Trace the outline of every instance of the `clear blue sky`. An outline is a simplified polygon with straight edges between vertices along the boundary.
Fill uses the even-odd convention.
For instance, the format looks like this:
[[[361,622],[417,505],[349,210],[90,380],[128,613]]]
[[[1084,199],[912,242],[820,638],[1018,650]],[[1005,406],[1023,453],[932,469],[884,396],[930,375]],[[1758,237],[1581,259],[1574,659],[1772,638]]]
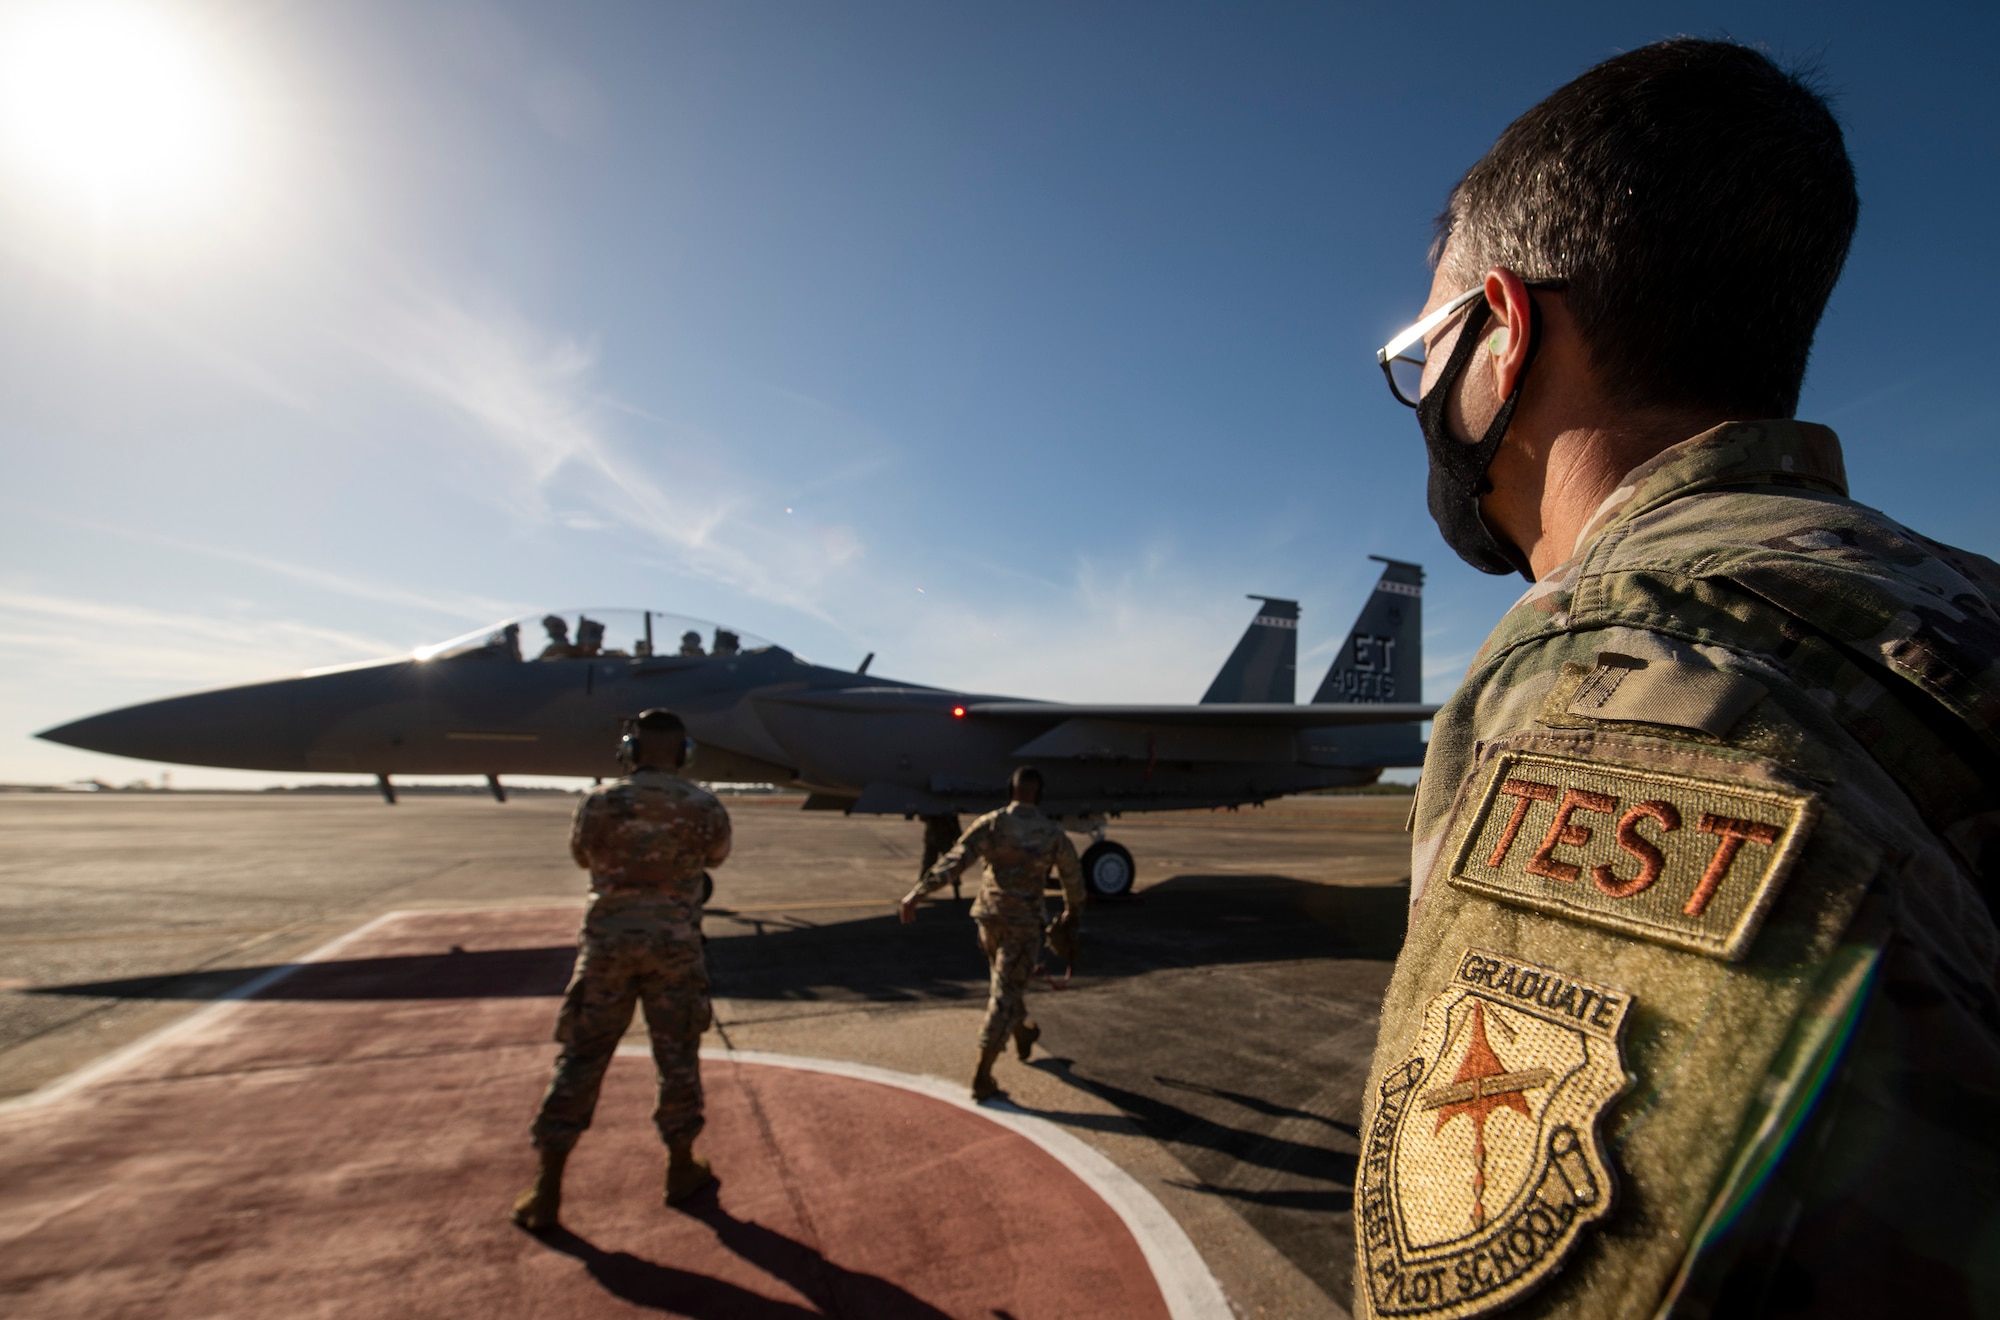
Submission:
[[[129,701],[404,650],[524,609],[629,603],[727,621],[819,660],[918,681],[1047,698],[1194,700],[1265,592],[1303,601],[1301,692],[1308,695],[1373,580],[1370,551],[1427,565],[1427,698],[1441,700],[1520,585],[1459,566],[1425,516],[1420,436],[1382,386],[1371,351],[1422,305],[1429,224],[1451,182],[1518,112],[1599,58],[1668,34],[1730,35],[1824,70],[1861,179],[1862,227],[1820,336],[1800,414],[1842,432],[1858,497],[1937,537],[1999,555],[2000,407],[1980,381],[1998,347],[1991,6],[881,4],[139,3],[186,40],[220,122],[214,165],[165,202],[135,191],[88,207],[15,151],[0,166],[0,780],[130,779],[159,769],[32,742],[32,730]],[[179,771],[176,783],[249,782],[249,776]]]

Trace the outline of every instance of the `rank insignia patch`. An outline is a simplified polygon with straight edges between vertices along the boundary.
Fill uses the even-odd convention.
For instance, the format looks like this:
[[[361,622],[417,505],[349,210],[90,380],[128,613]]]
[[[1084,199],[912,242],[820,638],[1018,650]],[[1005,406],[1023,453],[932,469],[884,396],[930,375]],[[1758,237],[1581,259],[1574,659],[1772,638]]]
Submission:
[[[1384,1078],[1358,1176],[1360,1263],[1374,1314],[1456,1320],[1504,1307],[1547,1280],[1559,1267],[1584,1227],[1608,1212],[1613,1180],[1596,1131],[1600,1116],[1626,1086],[1619,1041],[1631,1000],[1625,992],[1477,948],[1461,957],[1449,986],[1428,1004],[1413,1058]]]
[[[1810,794],[1763,785],[1601,761],[1512,751],[1498,757],[1450,871],[1450,883],[1483,895],[1714,957],[1741,959],[1817,819],[1817,799]]]

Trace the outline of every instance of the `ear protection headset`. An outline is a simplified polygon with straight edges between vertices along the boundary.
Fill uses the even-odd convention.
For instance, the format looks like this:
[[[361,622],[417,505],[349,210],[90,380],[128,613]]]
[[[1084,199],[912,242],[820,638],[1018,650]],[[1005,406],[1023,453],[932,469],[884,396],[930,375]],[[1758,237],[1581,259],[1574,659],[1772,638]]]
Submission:
[[[635,717],[628,717],[623,720],[623,732],[616,751],[618,762],[629,770],[639,768],[638,757],[641,732]],[[693,736],[683,733],[681,765],[685,765],[692,759],[696,746]]]

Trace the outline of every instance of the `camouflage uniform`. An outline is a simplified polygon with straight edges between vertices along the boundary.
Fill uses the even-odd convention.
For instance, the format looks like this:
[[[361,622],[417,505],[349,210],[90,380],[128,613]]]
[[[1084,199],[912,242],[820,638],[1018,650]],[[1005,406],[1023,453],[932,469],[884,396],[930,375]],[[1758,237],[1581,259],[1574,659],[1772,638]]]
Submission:
[[[579,807],[572,822],[571,853],[590,872],[592,894],[579,935],[579,957],[559,1015],[554,1038],[563,1046],[532,1132],[535,1147],[566,1152],[590,1124],[603,1077],[637,1004],[643,1005],[659,1081],[654,1122],[664,1142],[696,1135],[704,1124],[697,1048],[712,1017],[700,934],[702,873],[728,856],[732,835],[727,812],[713,795],[665,771],[643,770],[595,790]]]
[[[2000,1294],[2000,943],[1988,907],[2000,855],[2000,565],[1928,540],[1847,499],[1839,443],[1825,427],[1778,421],[1724,425],[1674,447],[1628,474],[1583,532],[1573,558],[1528,591],[1494,631],[1435,724],[1413,817],[1412,921],[1390,985],[1364,1110],[1357,1194],[1356,1314],[1460,1317],[1508,1307],[1525,1316],[1998,1314]]]
[[[913,893],[920,895],[957,882],[965,870],[983,859],[989,870],[970,912],[979,925],[979,944],[990,964],[989,1004],[980,1039],[982,1050],[997,1050],[1016,1026],[1026,1022],[1025,990],[1038,958],[1045,927],[1047,878],[1053,868],[1061,881],[1067,912],[1081,912],[1085,899],[1080,861],[1066,833],[1031,803],[1016,802],[978,818],[951,849],[922,878]]]
[[[919,870],[920,880],[942,856],[954,846],[962,831],[959,817],[955,814],[923,816],[924,831],[923,854]],[[960,880],[955,875],[951,882],[955,899],[960,896]]]

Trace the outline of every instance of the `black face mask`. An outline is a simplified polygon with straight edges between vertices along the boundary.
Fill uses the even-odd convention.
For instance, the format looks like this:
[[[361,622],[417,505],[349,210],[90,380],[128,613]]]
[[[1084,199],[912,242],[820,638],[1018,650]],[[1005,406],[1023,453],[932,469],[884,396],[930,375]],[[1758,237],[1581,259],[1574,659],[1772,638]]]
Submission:
[[[1483,572],[1496,575],[1518,572],[1532,583],[1535,577],[1526,556],[1516,547],[1496,537],[1478,509],[1479,497],[1493,488],[1486,472],[1508,429],[1520,392],[1521,380],[1500,407],[1483,437],[1467,446],[1451,434],[1445,417],[1449,397],[1478,347],[1491,308],[1482,299],[1473,304],[1441,376],[1420,401],[1416,411],[1429,456],[1428,507],[1446,543],[1465,561]],[[1540,335],[1534,333],[1529,350],[1529,364]]]

